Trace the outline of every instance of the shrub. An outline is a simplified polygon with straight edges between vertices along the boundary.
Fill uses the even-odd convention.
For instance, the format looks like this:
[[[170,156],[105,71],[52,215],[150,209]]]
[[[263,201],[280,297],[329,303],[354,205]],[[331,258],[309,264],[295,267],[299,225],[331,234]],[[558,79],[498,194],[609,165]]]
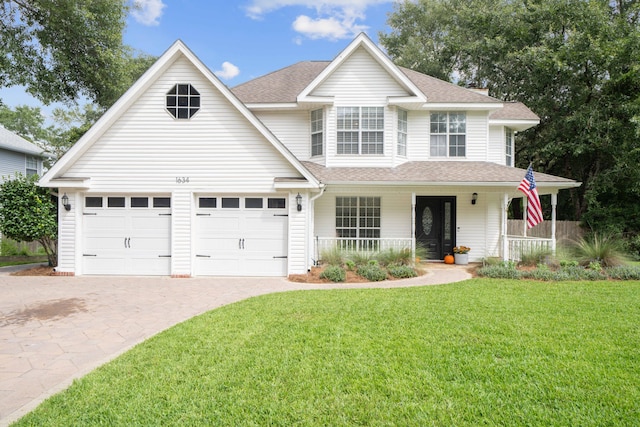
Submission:
[[[625,265],[626,266],[621,266],[611,267],[606,269],[606,273],[610,278],[620,280],[640,280],[640,267],[637,267]]]
[[[477,274],[484,277],[495,278],[518,279],[521,277],[521,272],[515,268],[515,264],[512,262],[502,262],[502,263],[490,265],[485,266],[478,269]]]
[[[331,249],[321,251],[321,262],[328,265],[339,266],[343,265],[344,257],[342,251],[336,247]]]
[[[574,250],[576,258],[581,264],[586,266],[593,262],[599,262],[602,267],[611,267],[624,264],[627,261],[623,251],[623,241],[611,235],[600,235],[596,233],[590,237],[582,239],[575,243]]]
[[[350,260],[346,260],[345,263],[346,268],[350,271],[354,271],[356,267],[356,265],[354,261]]]
[[[527,251],[526,251],[521,254],[521,259],[520,264],[526,266],[535,266],[544,263],[546,260],[552,253],[549,249],[543,248],[533,248]]]
[[[386,280],[387,276],[387,272],[378,265],[371,263],[369,264],[360,266],[357,270],[357,274],[363,277],[372,282]]]
[[[336,265],[330,265],[325,268],[319,276],[320,278],[329,280],[333,282],[342,282],[346,281],[346,274],[345,270],[341,267]]]
[[[392,248],[381,252],[377,254],[377,259],[381,265],[386,266],[394,264],[399,265],[411,265],[413,262],[412,252],[411,249],[405,249],[397,250]]]
[[[348,258],[357,266],[367,265],[372,258],[372,253],[368,252],[353,252],[348,255]]]
[[[389,265],[388,268],[388,273],[392,276],[396,278],[409,278],[417,276],[417,272],[411,267],[407,265]]]

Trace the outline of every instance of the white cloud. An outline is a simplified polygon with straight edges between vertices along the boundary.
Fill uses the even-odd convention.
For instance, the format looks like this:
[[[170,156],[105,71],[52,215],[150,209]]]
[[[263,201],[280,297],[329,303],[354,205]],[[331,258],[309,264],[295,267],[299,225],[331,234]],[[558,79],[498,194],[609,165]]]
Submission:
[[[161,16],[166,5],[162,0],[134,0],[133,4],[132,15],[136,21],[144,25],[151,26],[159,25],[159,19]]]
[[[237,76],[240,72],[239,68],[231,63],[225,61],[222,65],[222,69],[214,72],[219,78],[224,79],[231,79]]]
[[[294,6],[299,7],[305,7],[316,10],[316,16],[299,15],[292,24],[294,30],[306,37],[313,39],[327,38],[333,40],[349,38],[369,28],[356,22],[366,19],[365,11],[368,7],[378,4],[389,3],[395,0],[251,0],[246,8],[248,16],[254,19],[261,19],[268,13],[281,8]]]

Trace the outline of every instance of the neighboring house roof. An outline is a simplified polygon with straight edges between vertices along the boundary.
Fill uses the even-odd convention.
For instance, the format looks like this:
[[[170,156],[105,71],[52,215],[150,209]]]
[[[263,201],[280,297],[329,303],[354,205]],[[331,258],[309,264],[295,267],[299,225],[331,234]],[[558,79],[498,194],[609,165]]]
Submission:
[[[0,148],[8,150],[32,155],[40,157],[43,153],[42,149],[18,135],[8,130],[1,125],[0,126]]]
[[[351,183],[381,185],[416,184],[423,185],[427,184],[436,185],[464,185],[503,186],[512,184],[515,189],[525,176],[526,170],[497,164],[489,162],[467,161],[416,161],[405,163],[393,168],[347,167],[327,167],[311,162],[303,162],[307,169],[311,171],[322,184],[347,184]],[[568,188],[581,185],[576,181],[556,176],[535,172],[535,179],[538,187]]]

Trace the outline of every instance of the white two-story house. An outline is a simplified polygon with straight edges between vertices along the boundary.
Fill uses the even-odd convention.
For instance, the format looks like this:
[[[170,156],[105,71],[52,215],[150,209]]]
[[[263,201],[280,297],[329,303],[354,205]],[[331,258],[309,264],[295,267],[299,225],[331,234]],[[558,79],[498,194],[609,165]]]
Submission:
[[[351,250],[382,250],[388,248],[427,248],[429,259],[440,260],[457,245],[471,246],[471,261],[491,256],[509,257],[510,245],[506,230],[506,209],[511,198],[523,196],[516,190],[526,171],[513,166],[516,133],[536,125],[540,119],[523,104],[503,102],[479,91],[467,89],[397,66],[365,35],[361,33],[333,61],[299,63],[229,89],[180,41],[175,43],[39,182],[42,186],[57,187],[62,195],[59,220],[59,274],[112,274],[192,276],[282,276],[306,272],[321,256],[323,249],[339,247]],[[558,190],[579,185],[571,180],[536,172],[539,194],[551,194],[554,214]]]

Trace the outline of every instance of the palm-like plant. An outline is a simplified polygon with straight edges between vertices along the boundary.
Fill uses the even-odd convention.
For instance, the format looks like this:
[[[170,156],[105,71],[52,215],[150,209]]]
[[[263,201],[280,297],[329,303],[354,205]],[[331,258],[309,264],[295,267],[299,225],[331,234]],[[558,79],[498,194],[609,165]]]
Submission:
[[[628,260],[624,252],[623,243],[622,239],[617,238],[612,235],[602,235],[595,232],[593,235],[581,239],[575,243],[574,249],[576,259],[583,265],[587,266],[592,263],[598,263],[603,267],[610,267],[625,264]]]

